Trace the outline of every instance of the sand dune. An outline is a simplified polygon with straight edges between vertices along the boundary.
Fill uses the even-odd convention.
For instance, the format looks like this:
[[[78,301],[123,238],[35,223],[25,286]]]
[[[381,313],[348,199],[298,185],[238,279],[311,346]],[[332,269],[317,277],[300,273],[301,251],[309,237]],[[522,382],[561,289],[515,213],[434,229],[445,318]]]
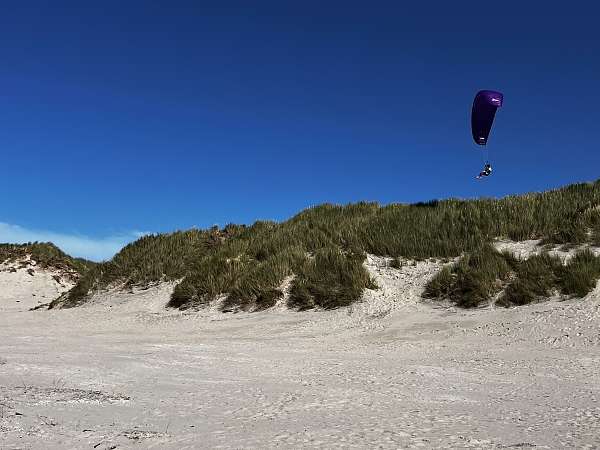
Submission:
[[[25,259],[9,263],[0,263],[0,304],[3,312],[10,311],[17,311],[42,305],[50,302],[73,287],[74,283],[72,279],[64,276],[60,271],[39,268],[34,260]]]
[[[183,312],[163,309],[174,286],[166,283],[130,292],[111,290],[96,294],[90,303],[76,309],[28,311],[39,295],[51,295],[51,287],[41,287],[44,274],[0,273],[0,440],[5,448],[175,448],[598,448],[600,436],[600,288],[583,300],[552,301],[508,310],[489,307],[467,311],[420,301],[423,286],[442,264],[424,261],[397,269],[388,268],[384,259],[370,256],[366,264],[381,289],[366,292],[362,303],[334,311],[293,312],[280,307],[257,313],[222,314],[215,308]]]

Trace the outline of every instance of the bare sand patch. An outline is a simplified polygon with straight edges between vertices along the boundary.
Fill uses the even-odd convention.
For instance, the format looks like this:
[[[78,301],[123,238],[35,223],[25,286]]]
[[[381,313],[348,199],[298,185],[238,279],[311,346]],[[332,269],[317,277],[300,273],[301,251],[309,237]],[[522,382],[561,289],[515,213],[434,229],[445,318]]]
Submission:
[[[192,311],[164,310],[174,284],[160,284],[147,289],[99,292],[86,306],[66,310],[28,311],[27,305],[35,302],[21,286],[0,302],[0,440],[6,448],[155,448],[159,449],[210,448],[594,448],[600,446],[600,295],[598,288],[583,300],[555,301],[511,309],[484,308],[470,311],[419,302],[420,291],[442,262],[424,261],[392,269],[383,258],[368,257],[367,266],[381,290],[366,292],[362,302],[341,310],[294,312],[280,306],[256,313],[221,313],[214,307]]]

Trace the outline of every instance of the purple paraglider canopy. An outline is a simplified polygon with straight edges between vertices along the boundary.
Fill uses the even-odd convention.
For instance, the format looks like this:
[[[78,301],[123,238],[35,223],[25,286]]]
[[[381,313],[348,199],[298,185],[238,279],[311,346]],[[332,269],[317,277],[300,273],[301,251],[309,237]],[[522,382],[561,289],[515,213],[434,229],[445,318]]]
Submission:
[[[503,94],[499,92],[488,90],[482,90],[477,93],[474,100],[472,110],[471,121],[472,133],[475,143],[482,146],[486,145],[495,115],[497,108],[502,106],[503,102]]]

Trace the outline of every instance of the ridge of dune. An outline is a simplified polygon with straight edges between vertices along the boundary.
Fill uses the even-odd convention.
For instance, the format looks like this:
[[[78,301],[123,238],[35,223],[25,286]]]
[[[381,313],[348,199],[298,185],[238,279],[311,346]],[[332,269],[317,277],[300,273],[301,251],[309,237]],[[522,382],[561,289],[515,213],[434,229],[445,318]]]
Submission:
[[[343,309],[356,317],[383,317],[399,309],[419,309],[425,301],[421,296],[426,284],[442,267],[456,262],[459,258],[441,260],[433,258],[421,261],[405,259],[400,267],[394,268],[391,264],[393,258],[367,254],[363,265],[377,285],[376,289],[365,289],[360,301]],[[130,286],[125,283],[116,283],[102,289],[92,292],[84,305],[114,308],[114,311],[131,311],[137,309],[156,313],[164,311],[178,280],[155,282],[142,286]],[[37,296],[43,295],[47,301],[54,300],[74,286],[73,281],[57,271],[47,270],[36,270],[41,275],[34,281],[24,274],[36,265],[34,261],[30,261],[31,268],[23,268],[23,262],[14,262],[0,267],[4,272],[5,298],[29,295],[26,286]],[[519,259],[527,259],[544,251],[566,262],[582,248],[589,248],[595,255],[600,255],[600,248],[586,245],[563,249],[559,247],[543,248],[539,240],[513,241],[506,239],[502,239],[494,241],[494,247],[499,251],[508,251]],[[284,278],[279,289],[284,293],[274,306],[264,311],[271,312],[288,310],[287,301],[293,276]],[[227,294],[223,293],[219,298],[207,305],[192,308],[192,312],[204,311],[213,314],[221,314],[221,306]],[[12,279],[15,284],[11,288],[10,273],[18,267],[16,274]]]

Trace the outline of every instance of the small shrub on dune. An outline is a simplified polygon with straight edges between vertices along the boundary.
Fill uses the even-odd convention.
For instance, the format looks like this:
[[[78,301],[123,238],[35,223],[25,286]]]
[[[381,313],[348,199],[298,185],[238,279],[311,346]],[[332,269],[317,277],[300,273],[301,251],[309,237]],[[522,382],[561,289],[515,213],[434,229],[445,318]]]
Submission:
[[[446,266],[441,269],[426,285],[423,295],[426,298],[437,298],[442,299],[450,297],[455,280],[455,278],[450,267]]]
[[[192,283],[191,284],[189,280],[185,280],[180,283],[176,285],[169,301],[166,307],[177,308],[182,308],[188,305],[200,303],[197,297],[197,292]]]
[[[300,311],[314,308],[317,304],[315,298],[310,289],[308,280],[304,278],[300,279],[296,278],[292,284],[290,291],[290,296],[288,300],[288,306],[300,310]]]
[[[235,283],[248,269],[252,262],[246,258],[239,258],[235,259],[225,258],[218,254],[212,256],[203,258],[194,265],[190,272],[175,289],[167,306],[170,307],[189,307],[196,304],[205,304],[209,302],[219,295],[227,293]]]
[[[596,285],[597,281],[600,276],[600,258],[596,257],[588,248],[577,253],[562,270],[558,282],[561,292],[564,294],[582,298],[592,291]]]
[[[181,308],[196,304],[208,303],[213,300],[219,295],[226,294],[227,296],[222,306],[225,311],[238,308],[247,310],[258,309],[264,309],[274,305],[278,298],[279,287],[284,278],[293,273],[293,268],[306,259],[305,252],[299,247],[284,248],[279,254],[261,253],[260,259],[256,259],[256,252],[251,252],[252,256],[244,253],[231,257],[231,253],[225,248],[214,256],[205,258],[194,265],[190,274],[175,288],[168,306]]]
[[[427,284],[423,295],[427,298],[448,298],[458,306],[466,308],[476,307],[488,300],[502,289],[503,284],[508,278],[517,263],[513,256],[507,253],[500,253],[487,243],[471,253],[465,255],[453,266],[444,268]]]
[[[557,244],[576,245],[585,242],[587,238],[586,228],[578,221],[574,220],[572,223],[568,223],[562,228],[556,230],[542,240],[542,244]]]
[[[563,265],[560,259],[546,254],[534,256],[521,263],[517,272],[517,278],[507,287],[498,304],[505,306],[524,305],[549,296],[556,288],[563,294],[581,298],[585,296],[595,287],[600,274],[600,258],[596,257],[590,250],[586,249],[577,253],[567,264]]]
[[[402,268],[404,264],[402,260],[400,258],[396,257],[397,258],[393,258],[389,263],[389,267],[397,269],[401,269]]]
[[[255,300],[255,305],[258,310],[262,310],[270,308],[276,305],[277,301],[283,297],[283,292],[279,289],[275,289],[267,289],[263,291],[258,294]]]
[[[498,290],[499,286],[494,284],[491,280],[485,277],[482,273],[475,271],[470,271],[461,275],[455,285],[451,298],[457,306],[464,308],[473,308],[479,306],[481,303],[486,301]]]
[[[575,220],[579,227],[586,236],[580,242],[588,241],[591,245],[600,246],[600,205],[594,205],[584,210]]]
[[[282,294],[279,287],[286,276],[293,275],[294,267],[301,265],[306,258],[305,252],[299,247],[289,247],[276,254],[265,254],[262,259],[254,261],[239,277],[235,279],[227,291],[228,295],[222,307],[228,310],[233,308],[252,309],[265,309],[275,305],[276,301]]]
[[[316,252],[314,259],[306,261],[296,274],[290,293],[289,306],[298,309],[307,309],[317,306],[326,309],[330,309],[349,305],[361,298],[364,288],[374,287],[374,284],[363,265],[365,254],[345,253],[338,248],[327,247]]]
[[[556,285],[559,274],[562,270],[562,261],[557,257],[553,257],[546,253],[533,256],[519,264],[516,275],[516,279],[508,285],[498,304],[502,306],[519,305],[523,305],[528,304],[540,298],[549,296],[552,290]]]

